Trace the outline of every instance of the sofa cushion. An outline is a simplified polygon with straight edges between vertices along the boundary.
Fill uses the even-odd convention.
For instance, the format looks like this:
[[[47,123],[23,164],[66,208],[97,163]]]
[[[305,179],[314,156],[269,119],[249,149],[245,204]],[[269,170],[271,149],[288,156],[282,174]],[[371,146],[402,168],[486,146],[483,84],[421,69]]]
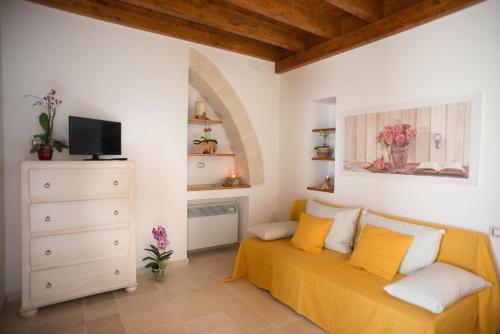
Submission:
[[[413,239],[413,236],[404,235],[385,229],[373,226],[368,224],[365,227],[358,243],[348,263],[366,270],[374,274],[387,280],[392,280],[396,274],[403,258],[405,255]]]
[[[384,290],[391,295],[409,303],[416,305],[435,313],[442,313],[449,306],[453,304],[458,300],[464,297],[488,287],[492,285],[479,276],[457,267],[441,262],[437,262],[423,269],[416,271],[396,282],[385,286]]]
[[[291,240],[292,244],[296,247],[310,253],[319,254],[322,252],[324,246],[324,242],[333,221],[331,218],[321,218],[302,213],[295,232]]]
[[[358,208],[340,208],[327,205],[312,200],[308,200],[306,208],[306,213],[317,217],[334,219],[334,222],[325,240],[325,248],[335,250],[344,253],[349,253],[352,251],[353,239],[355,234],[357,221],[360,209]]]
[[[399,268],[399,272],[403,274],[407,274],[413,271],[426,267],[434,262],[438,254],[442,236],[445,232],[444,229],[438,229],[430,227],[408,223],[388,218],[365,211],[363,211],[360,223],[362,230],[368,224],[390,230],[399,233],[413,236],[414,238]]]
[[[249,227],[247,231],[253,234],[263,240],[269,241],[274,240],[291,237],[294,233],[297,225],[297,221],[282,221],[280,222],[275,222],[257,225]]]

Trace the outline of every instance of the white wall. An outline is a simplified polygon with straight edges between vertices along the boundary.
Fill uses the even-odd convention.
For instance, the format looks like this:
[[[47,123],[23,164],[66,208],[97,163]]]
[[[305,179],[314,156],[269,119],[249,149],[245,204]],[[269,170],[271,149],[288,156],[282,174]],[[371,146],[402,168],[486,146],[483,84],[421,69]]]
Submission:
[[[3,144],[0,144],[0,309],[1,311],[5,298],[5,210],[4,201],[5,197],[4,176],[4,151]],[[0,143],[4,142],[3,110],[3,98],[2,89],[3,85],[2,74],[2,70],[1,51],[2,47],[0,44]],[[2,23],[0,20],[0,37],[1,35],[2,27]],[[2,14],[2,8],[0,5],[0,18]]]
[[[490,0],[423,26],[284,74],[280,77],[280,209],[282,218],[286,216],[294,199],[314,196],[333,202],[363,206],[379,211],[487,232],[490,225],[500,225],[500,149],[500,93],[500,0]],[[483,92],[480,183],[477,187],[434,184],[430,182],[419,182],[372,177],[343,176],[337,168],[336,175],[335,194],[327,195],[306,191],[308,162],[307,158],[309,129],[305,129],[311,101],[332,96],[337,97],[337,108],[339,112],[361,108],[444,97],[473,92]],[[500,260],[500,238],[491,238],[496,259]],[[339,131],[336,148],[338,153],[342,151],[342,124],[337,124]]]
[[[64,101],[57,116],[56,135],[67,140],[67,114],[122,121],[123,155],[137,162],[137,260],[143,256],[143,249],[152,239],[150,235],[151,227],[156,224],[166,224],[174,253],[173,261],[186,259],[186,172],[187,160],[186,156],[189,47],[195,47],[208,56],[228,78],[238,92],[249,113],[263,147],[267,183],[252,190],[252,194],[263,195],[251,203],[255,206],[266,205],[267,210],[250,210],[251,220],[268,219],[276,209],[277,175],[277,163],[274,159],[277,155],[278,138],[276,133],[268,134],[265,128],[278,126],[278,82],[271,63],[174,39],[99,21],[16,0],[2,1],[2,63],[4,70],[4,122],[9,125],[5,130],[6,184],[6,290],[10,293],[20,290],[21,272],[20,186],[20,162],[37,157],[28,153],[31,136],[38,131],[35,111],[30,108],[31,101],[23,97],[25,93],[43,94],[52,87]],[[66,154],[56,154],[57,159],[71,158]]]

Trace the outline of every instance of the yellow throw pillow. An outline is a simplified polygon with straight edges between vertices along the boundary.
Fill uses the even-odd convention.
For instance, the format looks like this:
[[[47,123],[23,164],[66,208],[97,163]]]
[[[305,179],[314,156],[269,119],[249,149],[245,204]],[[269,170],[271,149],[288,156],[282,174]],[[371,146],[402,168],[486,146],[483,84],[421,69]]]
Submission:
[[[400,265],[414,237],[412,236],[401,234],[385,229],[377,227],[367,224],[363,230],[360,238],[350,258],[347,263],[355,266],[360,267],[373,274],[381,277],[387,280],[392,280],[397,272]]]
[[[291,241],[293,246],[308,252],[316,254],[320,254],[323,250],[325,239],[334,220],[330,218],[320,218],[303,213],[301,213],[299,222]]]

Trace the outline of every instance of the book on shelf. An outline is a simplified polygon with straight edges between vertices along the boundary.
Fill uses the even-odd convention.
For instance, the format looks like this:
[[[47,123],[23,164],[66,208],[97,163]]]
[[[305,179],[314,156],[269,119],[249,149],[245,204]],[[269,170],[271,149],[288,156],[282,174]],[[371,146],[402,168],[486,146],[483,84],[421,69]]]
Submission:
[[[467,175],[466,171],[463,166],[460,162],[423,162],[416,167],[415,172],[424,174],[449,175]]]

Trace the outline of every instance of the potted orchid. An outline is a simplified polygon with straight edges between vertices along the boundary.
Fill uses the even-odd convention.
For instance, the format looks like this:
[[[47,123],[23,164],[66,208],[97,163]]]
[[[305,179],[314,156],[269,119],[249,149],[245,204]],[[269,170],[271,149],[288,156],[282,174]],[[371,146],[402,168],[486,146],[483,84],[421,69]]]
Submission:
[[[410,124],[391,124],[384,127],[384,130],[378,133],[376,139],[377,143],[381,144],[389,153],[390,164],[393,169],[399,170],[403,170],[406,166],[408,158],[408,147],[411,142],[415,140],[417,133],[415,129],[412,129]],[[381,169],[382,165],[383,159],[376,162],[381,166],[377,166]]]
[[[32,95],[27,95],[24,97],[30,97],[34,98],[33,107],[39,106],[46,110],[41,112],[38,118],[39,124],[43,130],[42,134],[34,135],[33,144],[30,153],[37,153],[39,160],[51,160],[52,158],[54,148],[60,153],[64,148],[68,148],[64,141],[53,139],[54,121],[57,109],[63,102],[55,97],[56,91],[52,88],[47,95],[42,98]]]
[[[314,149],[316,152],[318,158],[326,159],[331,157],[333,150],[333,148],[329,145],[327,141],[330,135],[331,134],[327,131],[320,131],[320,136],[322,137],[323,141],[321,145],[315,147]]]
[[[200,145],[203,154],[213,154],[216,152],[217,148],[218,141],[210,137],[210,133],[212,130],[212,128],[208,127],[205,119],[205,125],[203,130],[204,134],[204,136],[202,136],[198,139],[193,140],[193,144],[198,145]]]
[[[156,241],[156,246],[151,244],[150,247],[145,249],[149,254],[147,257],[143,258],[143,261],[151,261],[144,266],[151,269],[153,274],[153,278],[158,282],[163,282],[166,277],[166,272],[168,264],[168,260],[173,253],[173,250],[166,251],[166,249],[169,244],[168,237],[165,228],[159,225],[155,228],[153,228],[152,232],[153,236]]]

